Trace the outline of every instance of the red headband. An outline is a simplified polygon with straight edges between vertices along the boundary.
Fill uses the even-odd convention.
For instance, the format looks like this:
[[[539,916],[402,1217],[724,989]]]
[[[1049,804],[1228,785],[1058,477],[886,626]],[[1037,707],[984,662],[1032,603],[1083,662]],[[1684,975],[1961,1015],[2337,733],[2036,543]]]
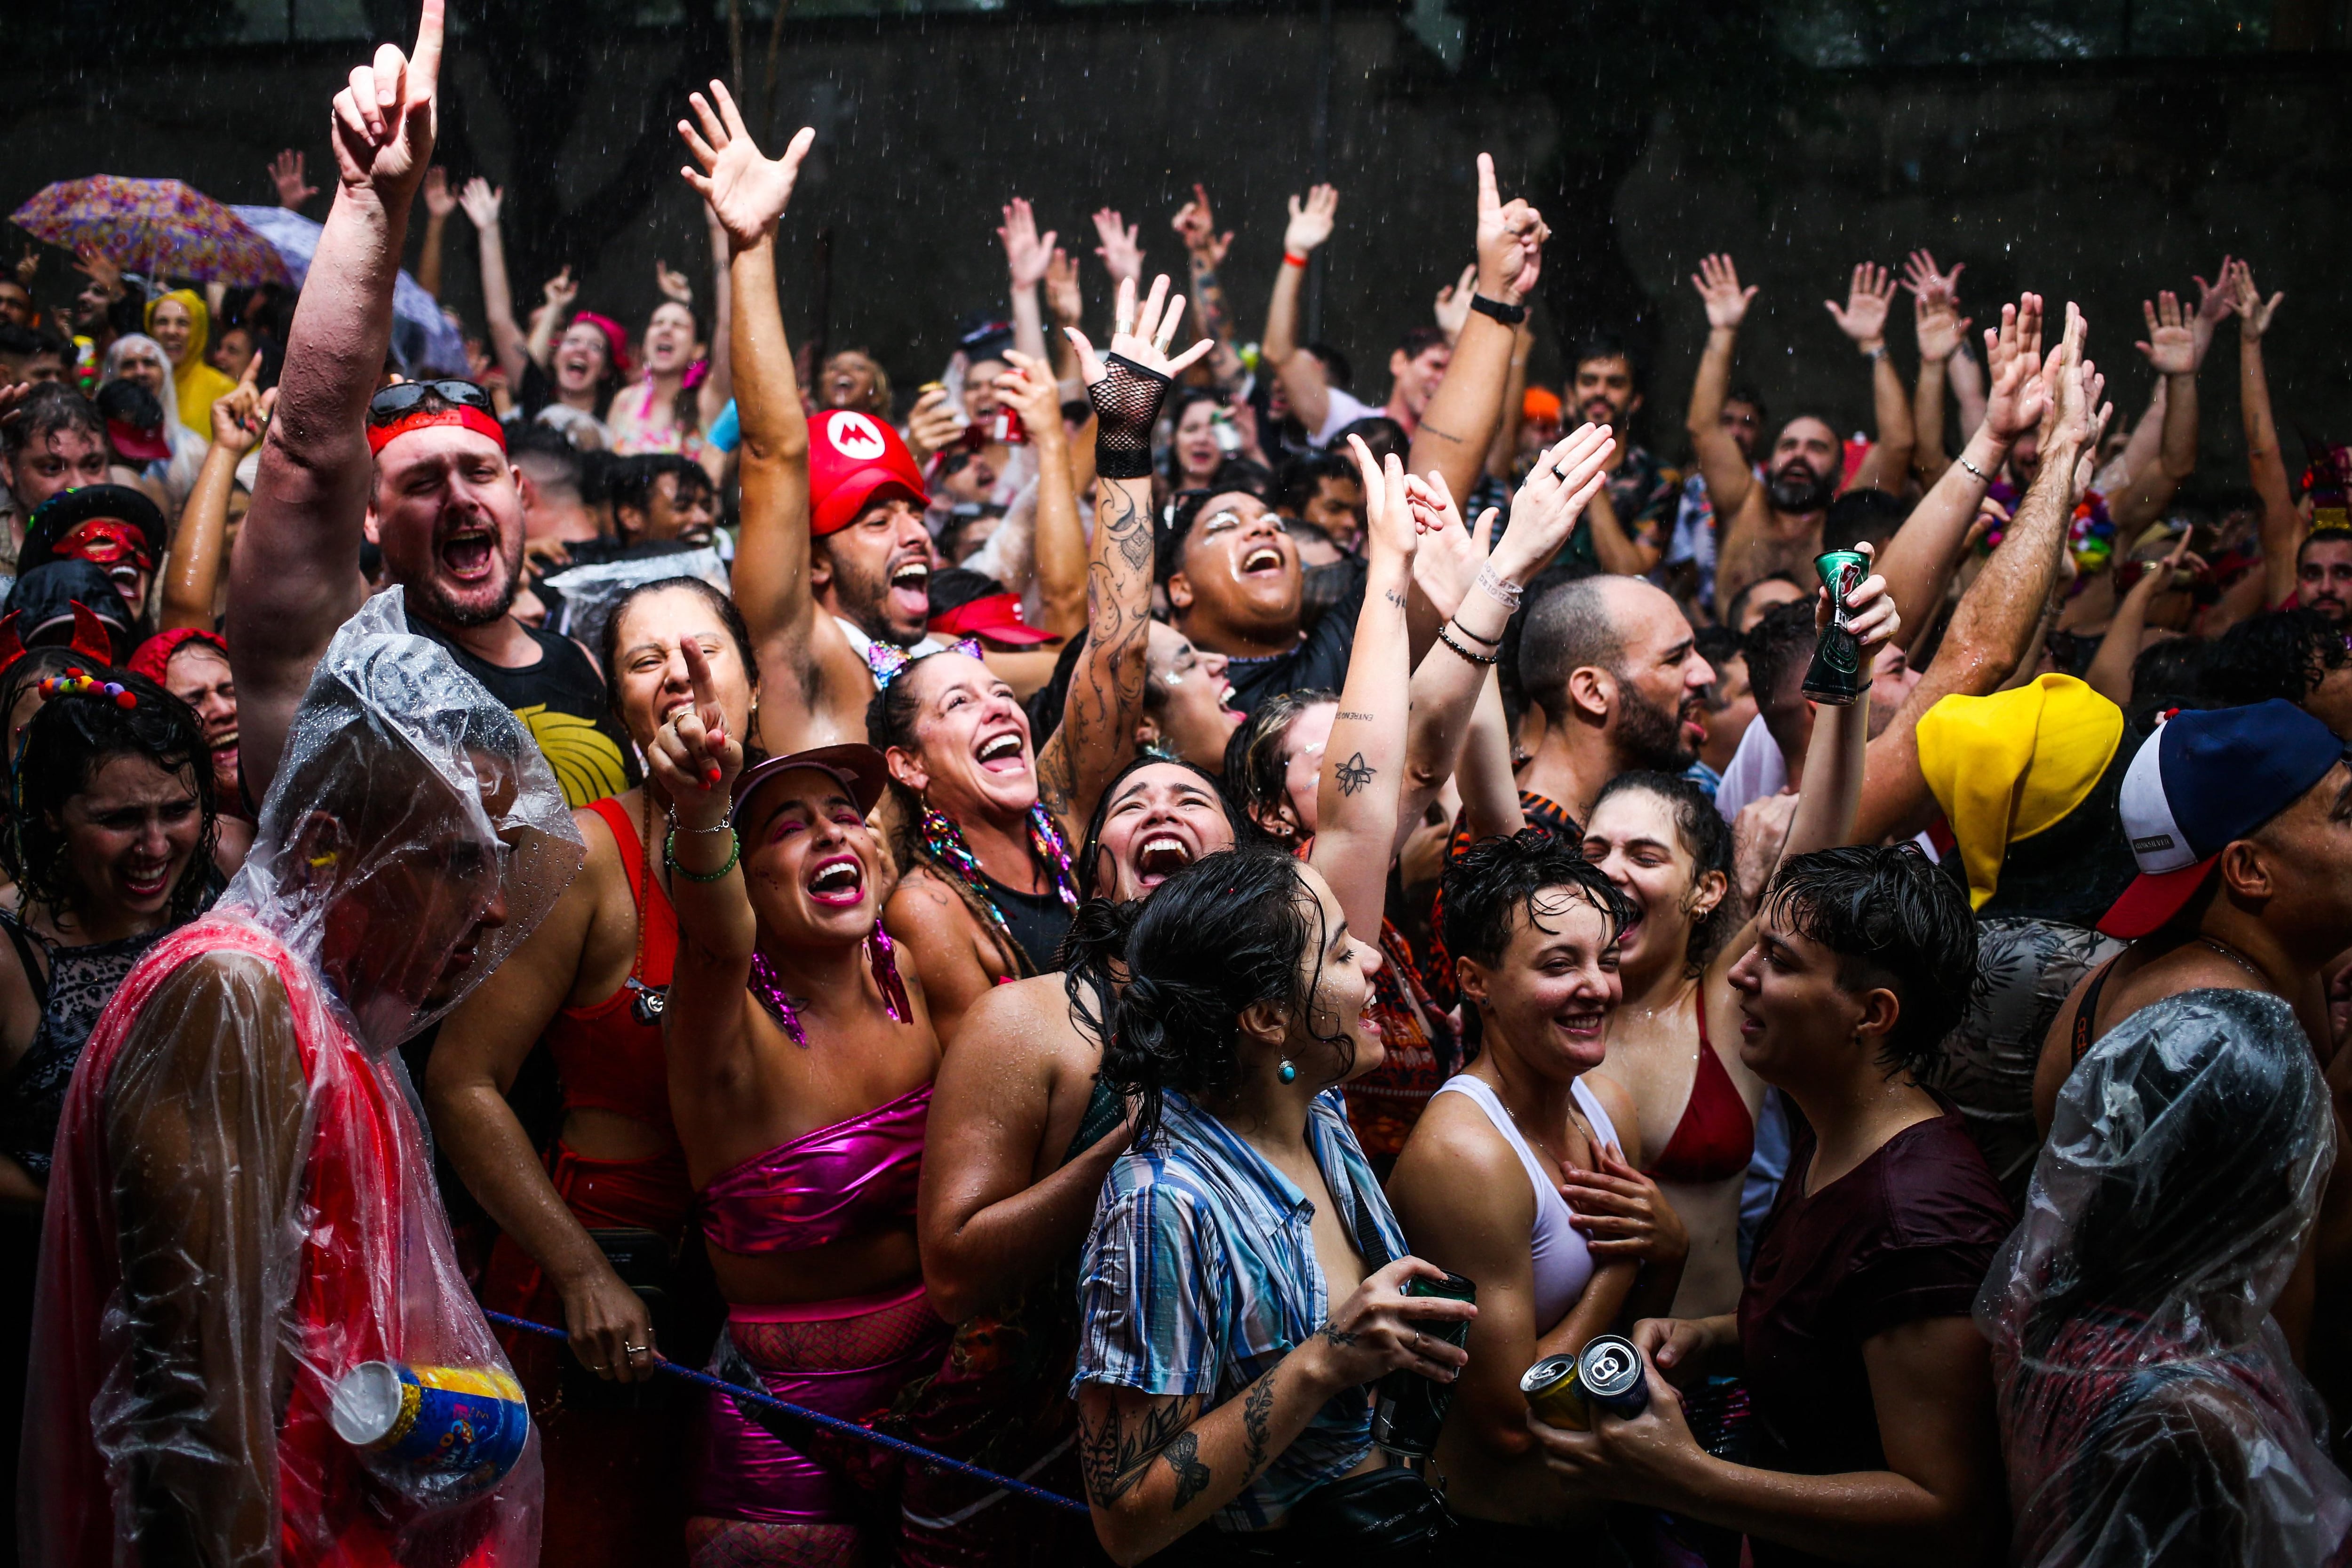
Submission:
[[[471,406],[457,405],[436,411],[416,410],[383,426],[370,425],[366,433],[372,454],[379,454],[391,441],[403,435],[426,427],[444,426],[463,426],[495,441],[503,453],[508,447],[502,426],[488,415]]]

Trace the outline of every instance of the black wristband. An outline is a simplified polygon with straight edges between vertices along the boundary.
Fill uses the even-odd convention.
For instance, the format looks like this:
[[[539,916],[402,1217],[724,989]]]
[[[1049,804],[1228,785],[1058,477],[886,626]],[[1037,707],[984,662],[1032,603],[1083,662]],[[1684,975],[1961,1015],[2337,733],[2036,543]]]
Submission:
[[[1116,479],[1138,479],[1150,478],[1151,429],[1171,379],[1114,353],[1107,357],[1105,377],[1088,386],[1088,397],[1097,420],[1096,445],[1097,471],[1100,477]]]
[[[1469,308],[1473,310],[1489,317],[1507,326],[1516,327],[1526,320],[1529,308],[1524,304],[1507,304],[1474,292]]]

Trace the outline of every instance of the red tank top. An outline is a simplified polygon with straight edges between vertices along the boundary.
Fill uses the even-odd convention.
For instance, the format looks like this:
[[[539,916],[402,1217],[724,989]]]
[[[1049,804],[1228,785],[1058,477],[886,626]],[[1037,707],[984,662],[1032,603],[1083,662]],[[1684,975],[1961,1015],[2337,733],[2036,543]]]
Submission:
[[[565,1110],[595,1109],[619,1113],[673,1135],[659,1008],[672,977],[679,940],[675,910],[657,879],[649,877],[645,846],[636,826],[616,799],[607,797],[589,806],[605,822],[621,853],[639,924],[637,953],[627,979],[611,996],[583,1007],[564,1007],[548,1026],[543,1037],[556,1062],[563,1088]]]

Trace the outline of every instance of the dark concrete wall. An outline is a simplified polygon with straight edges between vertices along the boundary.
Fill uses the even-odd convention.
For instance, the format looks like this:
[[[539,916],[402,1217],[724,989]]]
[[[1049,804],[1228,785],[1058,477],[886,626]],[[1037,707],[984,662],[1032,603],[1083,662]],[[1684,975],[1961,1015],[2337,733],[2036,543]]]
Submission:
[[[1610,213],[1547,212],[1552,225],[1608,223],[1660,313],[1661,363],[1651,369],[1654,442],[1674,451],[1703,321],[1685,279],[1705,250],[1729,248],[1761,289],[1739,367],[1780,411],[1814,407],[1848,428],[1867,423],[1866,378],[1822,306],[1860,258],[1894,264],[1915,244],[1969,265],[1963,297],[1982,323],[2020,287],[2083,301],[2121,405],[2136,413],[2149,383],[2134,350],[2141,296],[2215,268],[2224,249],[2252,257],[2264,289],[2288,290],[2270,362],[2292,454],[2295,429],[2352,436],[2351,301],[2339,283],[2352,157],[2340,57],[1814,77],[1780,146],[1693,148],[1669,111]],[[788,321],[800,329],[811,237],[834,228],[833,341],[869,342],[907,385],[934,374],[959,316],[1002,300],[996,205],[1016,191],[1085,255],[1100,300],[1087,211],[1108,203],[1140,223],[1154,266],[1181,259],[1166,221],[1196,177],[1209,183],[1223,223],[1241,231],[1226,273],[1248,337],[1255,337],[1280,245],[1284,196],[1308,183],[1318,37],[1311,16],[1093,12],[1035,24],[1013,17],[813,22],[789,29],[775,121],[817,126],[819,145],[786,226]],[[1550,147],[1549,107],[1486,97],[1472,81],[1428,91],[1428,55],[1386,15],[1342,14],[1334,71],[1331,165],[1344,199],[1330,262],[1324,332],[1357,359],[1360,391],[1379,393],[1387,347],[1469,258],[1472,160],[1481,147],[1495,153],[1509,190],[1539,174]],[[316,183],[330,184],[325,109],[358,47],[226,50],[89,79],[72,107],[0,116],[0,200],[13,206],[47,181],[91,172],[178,175],[228,201],[269,200],[264,163],[281,145],[305,147]],[[494,106],[474,92],[465,103],[475,153],[494,180],[555,179],[577,193],[606,174],[667,47],[653,37],[612,60],[594,115],[553,174],[509,169]],[[633,321],[652,305],[655,257],[707,278],[698,212],[682,184],[623,214],[581,298]],[[2204,383],[2209,478],[2238,482],[2234,336],[2227,327]],[[453,219],[448,294],[472,316],[479,311],[469,229]],[[40,286],[47,296],[71,287],[71,272],[54,256]],[[454,90],[467,96],[470,72],[460,52]],[[539,280],[516,279],[526,308]]]

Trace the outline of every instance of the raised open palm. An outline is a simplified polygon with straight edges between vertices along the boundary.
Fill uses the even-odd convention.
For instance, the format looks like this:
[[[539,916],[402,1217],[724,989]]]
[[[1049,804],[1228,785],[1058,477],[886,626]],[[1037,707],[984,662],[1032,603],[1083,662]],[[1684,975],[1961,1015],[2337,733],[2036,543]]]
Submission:
[[[683,168],[680,173],[702,197],[736,252],[752,247],[772,231],[788,206],[802,163],[814,142],[814,128],[803,127],[778,159],[766,159],[753,142],[725,84],[713,79],[708,99],[698,91],[689,99],[701,131],[681,119],[677,128],[702,168]]]

